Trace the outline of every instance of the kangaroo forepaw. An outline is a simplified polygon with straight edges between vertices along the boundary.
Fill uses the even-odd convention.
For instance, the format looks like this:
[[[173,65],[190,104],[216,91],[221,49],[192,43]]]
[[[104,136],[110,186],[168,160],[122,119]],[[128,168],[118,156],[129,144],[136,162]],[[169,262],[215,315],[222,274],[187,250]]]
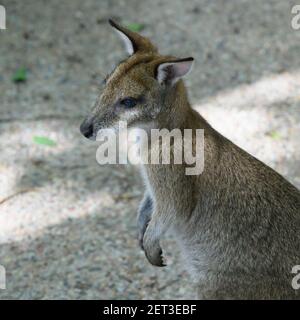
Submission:
[[[158,243],[155,244],[150,246],[145,244],[143,249],[144,249],[147,260],[153,265],[159,267],[163,267],[167,265],[164,262],[163,253],[162,255],[162,250]]]

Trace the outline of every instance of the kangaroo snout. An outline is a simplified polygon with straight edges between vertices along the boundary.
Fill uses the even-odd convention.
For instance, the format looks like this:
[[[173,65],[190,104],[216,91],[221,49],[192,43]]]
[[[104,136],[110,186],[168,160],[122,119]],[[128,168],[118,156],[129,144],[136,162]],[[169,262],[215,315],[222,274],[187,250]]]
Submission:
[[[80,126],[80,132],[87,138],[91,140],[95,140],[94,129],[94,127],[93,118],[88,118],[84,120]]]

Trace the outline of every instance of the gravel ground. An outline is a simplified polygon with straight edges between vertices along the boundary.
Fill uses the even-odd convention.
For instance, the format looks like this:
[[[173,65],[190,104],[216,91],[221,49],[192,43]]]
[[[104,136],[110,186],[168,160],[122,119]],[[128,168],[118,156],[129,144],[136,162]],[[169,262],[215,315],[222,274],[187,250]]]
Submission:
[[[137,245],[135,221],[136,211],[143,187],[135,167],[127,166],[99,166],[95,159],[97,145],[84,139],[79,133],[78,126],[96,98],[100,81],[118,60],[125,56],[122,45],[106,22],[108,17],[114,17],[124,24],[139,22],[145,25],[143,33],[159,44],[162,53],[170,53],[180,56],[195,56],[195,66],[187,81],[193,105],[221,132],[245,149],[281,173],[300,188],[299,138],[300,130],[300,31],[293,31],[290,25],[292,1],[230,0],[152,1],[72,0],[59,1],[31,0],[23,1],[7,0],[1,2],[7,9],[7,30],[0,30],[0,261],[7,270],[7,289],[0,291],[0,299],[169,299],[196,298],[190,278],[180,265],[178,251],[172,239],[166,239],[163,244],[169,263],[167,268],[157,269],[149,265]],[[25,83],[15,84],[10,78],[19,67],[28,68],[28,78]],[[33,143],[33,136],[46,136],[56,141],[57,145],[51,148]]]

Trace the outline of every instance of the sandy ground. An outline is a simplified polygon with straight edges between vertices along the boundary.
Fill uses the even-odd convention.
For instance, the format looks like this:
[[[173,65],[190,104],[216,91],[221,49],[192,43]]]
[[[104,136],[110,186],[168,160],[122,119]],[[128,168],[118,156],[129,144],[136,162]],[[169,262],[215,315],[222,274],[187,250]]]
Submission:
[[[195,1],[163,0],[142,1],[138,0],[119,1],[105,0],[28,1],[7,0],[1,2],[7,9],[7,30],[0,30],[0,200],[0,262],[6,269],[7,289],[0,291],[0,299],[170,299],[195,298],[192,282],[179,263],[178,250],[171,238],[163,242],[169,264],[167,268],[157,269],[149,265],[137,245],[135,220],[137,206],[142,197],[143,187],[136,169],[130,166],[99,166],[95,159],[97,144],[85,140],[79,133],[79,124],[89,110],[98,93],[100,81],[125,54],[121,42],[105,21],[112,16],[124,24],[139,22],[145,25],[143,32],[159,45],[162,52],[180,56],[195,56],[195,66],[187,81],[193,105],[213,126],[242,147],[281,173],[300,188],[299,136],[300,131],[300,32],[291,28],[291,7],[294,1],[270,0]],[[10,78],[19,67],[28,68],[28,78],[25,83],[15,84]],[[46,136],[56,141],[57,146],[49,147],[34,143],[33,136]]]

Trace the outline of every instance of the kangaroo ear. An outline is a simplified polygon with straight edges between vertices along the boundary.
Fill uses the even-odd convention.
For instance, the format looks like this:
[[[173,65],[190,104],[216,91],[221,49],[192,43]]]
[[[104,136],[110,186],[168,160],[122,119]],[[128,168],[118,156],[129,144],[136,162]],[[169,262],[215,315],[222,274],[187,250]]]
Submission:
[[[146,38],[140,35],[139,34],[119,25],[112,20],[110,18],[109,20],[110,25],[117,31],[118,35],[119,34],[125,45],[125,47],[129,55],[131,55],[137,52],[137,51],[141,52],[156,53],[157,51],[156,47],[152,45],[152,43]]]
[[[167,62],[164,62],[158,65],[156,71],[156,78],[160,84],[165,84],[174,85],[177,81],[188,73],[192,68],[194,58],[190,57],[186,58]]]

